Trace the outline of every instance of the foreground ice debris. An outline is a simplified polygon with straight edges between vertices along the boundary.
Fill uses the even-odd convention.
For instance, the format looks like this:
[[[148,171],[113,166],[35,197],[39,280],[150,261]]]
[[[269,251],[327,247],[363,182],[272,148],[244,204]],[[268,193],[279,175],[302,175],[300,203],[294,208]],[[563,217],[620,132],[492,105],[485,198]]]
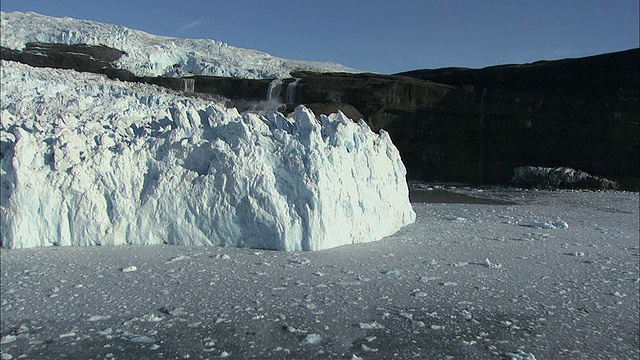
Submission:
[[[404,166],[387,133],[374,134],[363,121],[355,123],[340,113],[317,119],[311,111],[300,105],[290,119],[274,112],[266,117],[241,113],[203,99],[188,97],[154,86],[111,81],[102,76],[65,70],[41,69],[6,61],[1,66],[3,89],[1,96],[2,193],[0,205],[3,246],[15,248],[56,245],[172,244],[238,246],[283,250],[316,250],[381,239],[415,220],[415,215],[409,202]]]

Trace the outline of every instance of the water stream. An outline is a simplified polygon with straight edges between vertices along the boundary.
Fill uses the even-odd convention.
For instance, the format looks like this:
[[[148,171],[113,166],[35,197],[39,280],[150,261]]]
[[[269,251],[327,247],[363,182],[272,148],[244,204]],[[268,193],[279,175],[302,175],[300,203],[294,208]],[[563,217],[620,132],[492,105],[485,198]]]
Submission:
[[[291,82],[287,85],[286,92],[286,104],[293,104],[295,103],[296,95],[296,89],[298,84],[301,79],[300,78],[296,78],[293,82]]]
[[[270,82],[268,89],[267,96],[267,102],[275,102],[276,104],[280,103],[280,95],[282,88],[283,81],[280,79],[274,79],[274,80]]]

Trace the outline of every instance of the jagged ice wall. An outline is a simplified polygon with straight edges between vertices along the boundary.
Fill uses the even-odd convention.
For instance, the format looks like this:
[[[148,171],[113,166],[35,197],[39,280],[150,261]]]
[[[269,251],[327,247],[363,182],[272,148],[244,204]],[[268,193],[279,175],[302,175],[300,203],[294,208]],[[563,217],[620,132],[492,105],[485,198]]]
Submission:
[[[64,70],[34,68],[5,60],[1,67],[1,176],[0,219],[2,245],[11,248],[57,245],[172,244],[238,246],[283,250],[316,250],[381,239],[416,220],[409,201],[404,167],[397,150],[386,133],[374,134],[363,121],[355,123],[340,113],[317,119],[311,111],[301,106],[288,118],[277,112],[264,116],[238,113],[219,104],[150,85],[112,81],[103,76]]]

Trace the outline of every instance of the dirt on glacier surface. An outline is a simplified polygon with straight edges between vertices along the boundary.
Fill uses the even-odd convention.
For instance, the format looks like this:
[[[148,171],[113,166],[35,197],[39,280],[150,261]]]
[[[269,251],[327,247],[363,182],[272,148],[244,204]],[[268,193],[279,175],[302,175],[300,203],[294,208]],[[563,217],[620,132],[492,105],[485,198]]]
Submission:
[[[381,241],[312,252],[281,252],[239,248],[168,246],[53,247],[1,250],[1,359],[411,359],[624,359],[639,358],[639,197],[637,193],[606,192],[445,189],[427,187],[412,193],[414,204],[418,221]]]

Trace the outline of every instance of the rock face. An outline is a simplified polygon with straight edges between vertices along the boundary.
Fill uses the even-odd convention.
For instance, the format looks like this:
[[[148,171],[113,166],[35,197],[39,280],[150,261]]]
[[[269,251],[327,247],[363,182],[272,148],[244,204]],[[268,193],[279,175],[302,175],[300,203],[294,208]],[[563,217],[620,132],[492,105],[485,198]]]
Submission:
[[[20,62],[38,67],[45,67],[67,69],[73,69],[79,71],[105,74],[111,78],[118,78],[122,80],[134,80],[134,75],[126,70],[116,68],[113,63],[121,57],[125,52],[102,45],[97,46],[93,45],[79,44],[73,45],[42,43],[27,43],[24,50],[20,51],[2,47],[0,48],[2,59]]]
[[[456,173],[467,179],[483,182],[504,181],[515,167],[529,165],[549,167],[568,166],[603,176],[624,179],[635,178],[635,184],[640,174],[639,141],[640,103],[638,93],[640,86],[640,49],[583,58],[518,65],[499,66],[476,70],[466,69],[421,70],[402,74],[426,80],[449,84],[458,88],[450,103],[441,102],[433,113],[441,113],[441,117],[433,116],[433,125],[419,122],[415,128],[428,133],[442,131],[454,124],[455,131],[442,138],[431,136],[424,138],[403,129],[408,124],[404,120],[387,128],[401,151],[409,169],[416,169],[416,164],[425,165],[419,176],[446,176]],[[448,175],[442,167],[434,166],[428,159],[438,159],[455,166]],[[410,145],[422,139],[427,147],[411,149]],[[464,170],[465,166],[477,170],[470,172]]]

